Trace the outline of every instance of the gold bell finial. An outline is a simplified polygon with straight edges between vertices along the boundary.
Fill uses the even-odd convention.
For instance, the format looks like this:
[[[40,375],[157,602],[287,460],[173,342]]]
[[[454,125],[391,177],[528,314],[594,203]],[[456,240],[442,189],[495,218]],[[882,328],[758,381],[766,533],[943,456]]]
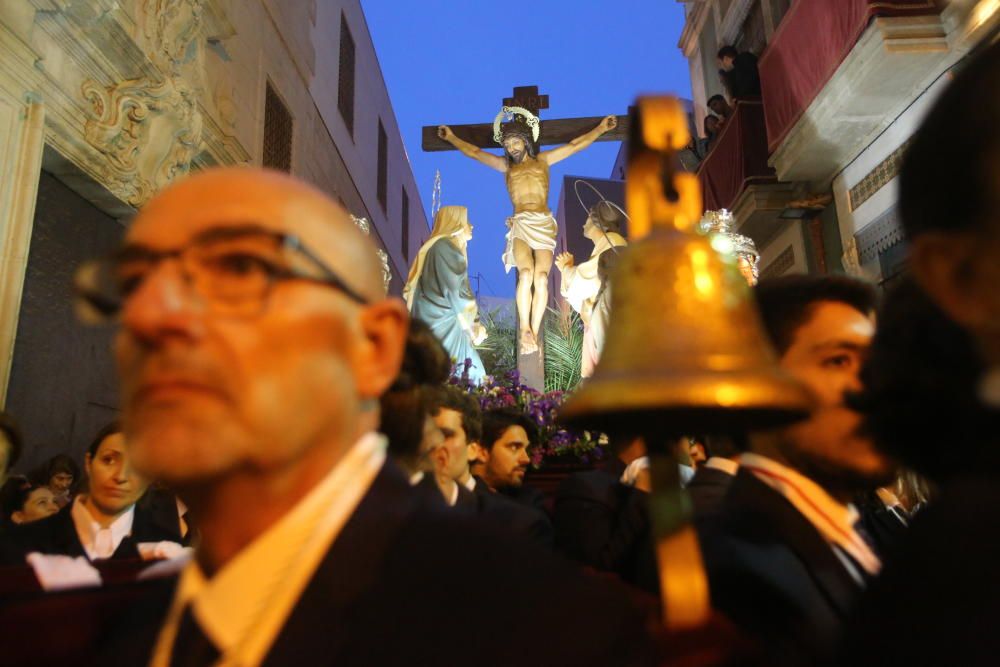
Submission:
[[[682,630],[703,625],[710,616],[708,585],[695,532],[690,524],[690,503],[680,484],[676,461],[668,455],[667,443],[684,433],[732,434],[781,425],[806,415],[810,403],[805,389],[778,370],[774,353],[765,337],[747,283],[732,252],[721,253],[711,245],[713,238],[695,231],[703,213],[698,178],[675,168],[675,152],[687,145],[690,138],[686,114],[677,100],[665,97],[640,98],[631,118],[626,194],[632,244],[624,251],[611,277],[612,300],[610,325],[602,355],[593,375],[567,401],[560,412],[561,421],[614,434],[642,435],[650,455],[653,490],[650,506],[657,547],[664,620],[668,630]]]

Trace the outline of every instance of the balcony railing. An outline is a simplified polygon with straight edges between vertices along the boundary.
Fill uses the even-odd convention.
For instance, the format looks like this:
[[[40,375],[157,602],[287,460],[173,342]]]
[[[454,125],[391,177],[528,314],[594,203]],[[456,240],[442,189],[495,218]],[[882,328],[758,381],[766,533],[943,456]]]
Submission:
[[[872,19],[879,16],[909,16],[935,14],[940,10],[937,0],[796,0],[790,7],[759,61],[759,67],[769,151],[774,152],[850,52]]]
[[[739,101],[732,116],[724,125],[713,147],[700,166],[697,173],[702,188],[706,210],[731,209],[740,195],[749,185],[757,183],[772,183],[776,181],[775,172],[768,164],[768,156],[763,107],[761,101]]]

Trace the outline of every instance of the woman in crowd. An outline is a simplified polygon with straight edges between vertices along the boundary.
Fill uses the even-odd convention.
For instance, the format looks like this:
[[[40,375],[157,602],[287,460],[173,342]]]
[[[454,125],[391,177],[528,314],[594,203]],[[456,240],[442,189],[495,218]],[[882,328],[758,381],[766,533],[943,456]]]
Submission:
[[[87,479],[86,492],[79,495],[67,506],[53,516],[11,529],[7,538],[6,557],[23,563],[24,556],[32,552],[86,557],[90,560],[170,557],[180,552],[180,544],[170,547],[179,540],[176,527],[163,526],[148,512],[135,505],[148,486],[148,482],[132,468],[120,426],[113,422],[100,431],[91,442],[85,457]]]

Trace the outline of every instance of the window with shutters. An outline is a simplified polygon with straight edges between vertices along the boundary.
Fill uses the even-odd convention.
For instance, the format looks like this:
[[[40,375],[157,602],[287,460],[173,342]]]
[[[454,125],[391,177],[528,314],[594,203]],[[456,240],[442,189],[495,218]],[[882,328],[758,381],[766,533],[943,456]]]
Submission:
[[[269,82],[267,82],[265,104],[263,141],[262,160],[263,166],[287,172],[291,172],[292,145],[293,139],[293,124],[292,117],[287,107]]]
[[[383,211],[386,212],[387,208],[387,135],[380,119],[378,125],[377,164],[377,197]]]
[[[401,200],[401,218],[402,228],[401,232],[402,244],[402,251],[404,260],[408,262],[409,258],[409,198],[405,188],[403,188]]]
[[[346,20],[346,16],[342,13],[341,19],[338,92],[338,108],[348,130],[353,136],[354,126],[355,57],[355,44]]]

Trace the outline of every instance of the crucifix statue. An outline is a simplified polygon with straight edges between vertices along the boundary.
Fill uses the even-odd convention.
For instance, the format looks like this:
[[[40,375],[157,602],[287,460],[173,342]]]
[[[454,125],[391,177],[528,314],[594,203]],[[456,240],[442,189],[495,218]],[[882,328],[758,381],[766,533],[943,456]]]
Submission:
[[[424,128],[424,150],[457,149],[465,155],[503,173],[514,212],[507,220],[508,231],[503,259],[507,271],[517,267],[516,301],[519,327],[519,350],[522,355],[537,352],[541,325],[548,302],[548,276],[552,266],[557,232],[556,222],[548,205],[550,166],[582,150],[598,140],[621,140],[618,117],[540,121],[536,115],[540,109],[547,107],[547,95],[538,95],[537,87],[515,88],[513,97],[504,100],[504,106],[492,125],[476,125],[452,127],[441,125],[436,128],[436,136],[428,137],[428,128]],[[492,154],[482,149],[496,146],[503,147],[504,156]],[[538,152],[541,144],[562,144],[551,150]]]

